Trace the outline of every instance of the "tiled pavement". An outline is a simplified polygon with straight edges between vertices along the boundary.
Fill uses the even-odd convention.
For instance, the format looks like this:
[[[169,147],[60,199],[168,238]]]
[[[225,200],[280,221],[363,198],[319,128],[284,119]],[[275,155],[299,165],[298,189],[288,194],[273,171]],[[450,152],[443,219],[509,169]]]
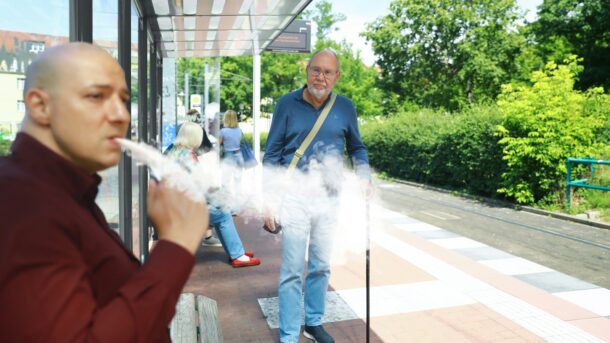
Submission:
[[[436,227],[379,207],[372,207],[371,219],[371,342],[610,342],[610,291]],[[222,330],[225,342],[278,342],[277,317],[277,283],[281,245],[280,237],[271,235],[261,230],[259,220],[246,223],[236,219],[245,246],[263,260],[261,266],[235,269],[229,266],[222,248],[203,247],[197,255],[197,264],[184,291],[204,294],[218,301]],[[333,265],[325,326],[338,342],[365,342],[365,258],[362,252],[346,252],[341,264]],[[302,337],[300,342],[310,342]]]

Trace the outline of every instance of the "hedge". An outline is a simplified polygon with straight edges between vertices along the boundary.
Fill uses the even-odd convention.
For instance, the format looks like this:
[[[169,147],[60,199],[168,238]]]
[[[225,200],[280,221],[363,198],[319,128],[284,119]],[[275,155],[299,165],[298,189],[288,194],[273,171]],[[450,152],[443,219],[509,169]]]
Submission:
[[[363,140],[368,150],[372,167],[389,175],[398,178],[459,189],[487,196],[496,196],[502,173],[506,168],[496,134],[495,128],[501,121],[501,116],[496,106],[476,106],[468,109],[461,113],[453,114],[424,109],[419,111],[403,113],[382,121],[364,123],[361,130]]]
[[[263,151],[265,147],[267,139],[268,133],[269,132],[261,132],[260,137],[260,145],[261,151]],[[246,140],[250,145],[252,148],[253,144],[252,134],[251,132],[247,132],[243,134]]]

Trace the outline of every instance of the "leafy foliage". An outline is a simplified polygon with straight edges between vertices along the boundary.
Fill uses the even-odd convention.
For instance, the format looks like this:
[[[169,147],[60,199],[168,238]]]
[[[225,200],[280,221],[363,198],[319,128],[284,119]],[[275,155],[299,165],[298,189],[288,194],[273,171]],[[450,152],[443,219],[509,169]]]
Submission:
[[[222,57],[220,62],[221,66],[221,78],[220,97],[221,111],[232,109],[236,111],[240,114],[244,113],[251,117],[252,110],[251,106],[252,102],[252,61],[252,56],[242,57]]]
[[[363,34],[371,43],[381,69],[386,88],[404,98],[423,106],[440,107],[452,110],[461,108],[468,104],[479,103],[494,99],[499,92],[501,84],[508,82],[519,72],[519,56],[526,41],[514,28],[519,17],[514,0],[477,0],[469,1],[447,0],[394,0],[390,5],[390,13],[370,24]]]
[[[514,198],[518,203],[544,202],[558,193],[566,174],[565,162],[567,157],[580,157],[591,156],[607,142],[609,133],[603,130],[610,120],[610,97],[606,96],[600,88],[593,88],[583,93],[574,89],[575,77],[582,68],[577,65],[576,57],[571,57],[565,65],[557,65],[553,62],[549,62],[544,70],[533,72],[532,79],[533,86],[523,86],[505,85],[497,103],[504,116],[502,124],[498,126],[504,157],[509,169],[502,175],[502,186],[498,191]]]
[[[12,143],[11,141],[3,139],[0,136],[0,156],[5,156],[9,154],[10,150],[10,146]]]
[[[260,137],[260,142],[261,150],[264,150],[268,136],[268,133],[266,132],[261,132]],[[244,138],[252,148],[253,145],[253,139],[252,134],[251,132],[247,132],[245,133],[244,134]]]
[[[335,24],[345,20],[346,16],[344,14],[332,12],[332,3],[326,0],[323,0],[316,3],[314,9],[304,11],[303,17],[311,19],[317,24],[316,37],[318,41],[324,40],[333,31],[339,30],[334,28]]]
[[[273,100],[268,102],[263,110],[266,112],[273,112],[276,103],[282,95],[301,87],[306,83],[306,74],[305,69],[307,62],[307,55],[299,54],[271,53],[266,53],[262,55],[261,66],[261,96]]]
[[[550,61],[561,62],[571,53],[583,58],[584,69],[577,84],[578,88],[582,90],[595,86],[603,86],[608,92],[610,84],[610,6],[607,0],[546,0],[539,6],[538,19],[533,25],[533,32],[538,43],[541,56]]]
[[[385,115],[383,106],[384,92],[379,88],[377,71],[373,67],[369,67],[362,63],[360,59],[359,52],[354,53],[350,44],[344,41],[339,43],[329,40],[323,40],[317,42],[316,50],[327,48],[333,49],[337,54],[340,60],[341,76],[335,86],[336,92],[347,97],[352,100],[357,112],[360,116],[370,116]]]
[[[369,121],[361,127],[363,140],[367,146],[371,163],[374,168],[394,177],[462,189],[478,194],[495,196],[505,164],[502,160],[502,148],[497,144],[498,138],[495,134],[495,126],[500,123],[501,117],[496,106],[472,106],[460,113],[452,114],[440,111],[423,110],[401,113],[387,119],[376,121]]]

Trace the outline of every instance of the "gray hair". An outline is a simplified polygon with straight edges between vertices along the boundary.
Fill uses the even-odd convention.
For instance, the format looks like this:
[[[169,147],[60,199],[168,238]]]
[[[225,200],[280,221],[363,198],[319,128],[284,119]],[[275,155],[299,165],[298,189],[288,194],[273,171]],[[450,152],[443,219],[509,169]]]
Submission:
[[[337,62],[337,71],[341,70],[340,69],[340,61],[336,52],[331,48],[324,48],[313,53],[309,60],[308,59],[307,68],[309,68],[312,60],[319,54],[325,52],[330,54],[335,57],[335,58]]]
[[[191,122],[186,122],[182,124],[179,130],[176,138],[174,141],[174,146],[181,145],[186,147],[189,149],[195,149],[199,147],[203,138],[203,130],[198,124]]]

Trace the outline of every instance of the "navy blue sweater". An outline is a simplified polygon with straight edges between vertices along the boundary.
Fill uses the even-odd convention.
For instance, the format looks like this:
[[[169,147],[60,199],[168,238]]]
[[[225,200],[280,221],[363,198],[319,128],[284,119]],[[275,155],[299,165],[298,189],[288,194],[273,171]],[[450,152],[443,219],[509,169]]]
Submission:
[[[309,163],[314,159],[320,161],[326,156],[336,156],[341,158],[346,147],[349,156],[359,176],[367,179],[371,178],[366,148],[362,142],[358,128],[356,112],[352,102],[346,97],[338,95],[335,102],[324,123],[296,167],[305,171]],[[308,134],[330,98],[319,108],[315,108],[303,98],[303,93],[305,87],[282,96],[276,105],[271,126],[267,140],[263,164],[288,167],[295,153]]]

